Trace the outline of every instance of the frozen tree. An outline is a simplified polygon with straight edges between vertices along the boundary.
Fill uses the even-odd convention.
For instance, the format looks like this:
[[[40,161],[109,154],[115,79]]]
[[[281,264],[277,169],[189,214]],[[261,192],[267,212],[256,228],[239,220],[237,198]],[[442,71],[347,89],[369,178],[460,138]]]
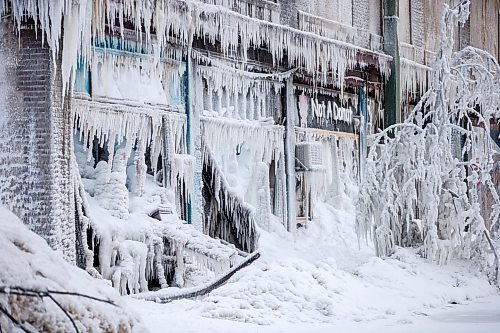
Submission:
[[[432,65],[430,87],[413,111],[403,123],[393,125],[372,136],[358,202],[357,232],[360,237],[373,237],[377,256],[391,255],[394,246],[412,246],[421,245],[423,255],[433,262],[444,264],[452,257],[484,257],[484,251],[491,247],[498,268],[498,260],[490,236],[497,228],[500,211],[499,197],[491,180],[493,145],[489,131],[491,123],[500,116],[500,68],[495,58],[483,51],[470,47],[453,53],[454,33],[457,24],[463,24],[469,16],[469,1],[464,1],[452,9],[445,5],[441,23],[440,48]],[[479,184],[490,190],[495,202],[492,211],[490,228],[486,228],[480,209]]]

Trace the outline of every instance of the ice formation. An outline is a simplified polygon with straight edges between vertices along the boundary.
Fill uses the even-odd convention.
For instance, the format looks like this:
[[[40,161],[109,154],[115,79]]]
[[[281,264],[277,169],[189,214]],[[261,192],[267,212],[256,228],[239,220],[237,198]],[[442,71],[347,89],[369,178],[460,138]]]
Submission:
[[[42,39],[47,41],[53,52],[55,60],[60,48],[60,39],[63,34],[63,21],[65,21],[62,64],[63,86],[66,90],[74,77],[78,60],[82,58],[90,62],[93,45],[105,43],[108,22],[118,22],[117,28],[113,25],[110,29],[120,35],[122,41],[126,41],[125,34],[125,21],[134,23],[137,51],[153,54],[157,48],[156,54],[172,53],[172,48],[166,46],[171,39],[171,33],[181,45],[190,46],[195,35],[211,43],[219,41],[222,54],[226,56],[240,52],[244,62],[248,59],[247,52],[248,48],[266,46],[272,57],[274,65],[278,65],[286,58],[290,66],[304,68],[306,72],[314,74],[314,79],[323,84],[333,84],[338,87],[342,87],[346,70],[368,65],[357,55],[364,54],[373,54],[373,52],[350,44],[275,23],[256,19],[220,6],[194,1],[161,0],[145,1],[126,0],[119,2],[108,0],[83,0],[76,2],[69,0],[37,0],[13,2],[12,13],[19,31],[24,17],[32,17],[43,30]],[[376,54],[378,65],[382,74],[387,75],[390,69],[390,57],[383,54]],[[182,54],[174,54],[179,61]],[[2,4],[2,13],[6,9]],[[151,31],[157,33],[152,36]]]
[[[108,173],[108,163],[104,161],[99,162],[96,167],[96,183],[94,192],[94,196],[102,207],[110,211],[112,215],[121,219],[127,219],[129,216],[128,206],[129,208],[129,192],[126,186],[126,180],[127,176],[125,170],[127,159],[125,150],[119,149],[112,159],[112,169],[111,173]]]
[[[156,207],[164,203],[167,189],[159,188],[144,171],[145,164],[144,157],[146,144],[151,147],[152,166],[158,161],[159,148],[153,147],[154,140],[168,140],[163,146],[171,146],[171,178],[183,185],[188,196],[191,192],[194,164],[194,157],[180,153],[185,146],[184,137],[185,117],[180,114],[151,111],[158,110],[148,106],[134,107],[110,103],[102,100],[90,101],[81,98],[72,100],[75,106],[75,125],[82,140],[77,140],[75,149],[80,169],[84,170],[86,191],[92,196],[91,205],[85,203],[85,194],[81,191],[80,217],[89,236],[82,238],[92,240],[86,256],[87,270],[94,276],[111,280],[114,287],[122,294],[148,291],[148,282],[156,281],[162,289],[168,286],[167,277],[174,271],[174,285],[184,286],[184,275],[187,265],[194,265],[202,269],[220,273],[230,268],[236,260],[237,251],[195,230],[192,226],[184,225],[175,214],[167,215],[169,220],[160,222],[140,213],[129,211],[129,191],[140,191],[143,198],[136,199],[144,205]],[[87,162],[92,156],[93,137],[97,137],[100,144],[108,144],[108,162],[100,161],[95,168]],[[126,188],[125,179],[138,176],[142,179],[135,180],[133,188]],[[130,112],[120,112],[115,108],[131,108]],[[126,170],[128,160],[130,171]],[[107,210],[99,209],[100,205]],[[94,261],[96,254],[99,259]],[[88,154],[84,152],[87,146]]]
[[[429,67],[401,57],[401,97],[403,102],[410,101],[408,100],[416,99],[426,91],[428,86],[428,78],[432,70],[433,69]]]
[[[284,195],[285,174],[284,161],[284,126],[273,125],[273,119],[264,119],[260,121],[242,120],[237,120],[218,117],[202,117],[201,121],[203,142],[209,151],[216,164],[209,161],[207,153],[203,157],[204,164],[216,166],[210,172],[217,171],[225,179],[222,183],[229,187],[225,191],[238,196],[240,201],[252,206],[252,210],[260,209],[259,200],[253,194],[257,191],[261,190],[269,191],[269,181],[266,185],[267,189],[257,188],[247,179],[249,175],[257,175],[259,162],[267,165],[268,171],[271,164],[275,163],[274,174],[277,185],[276,191],[280,191],[276,196]],[[276,198],[274,214],[285,224],[285,203]],[[229,169],[233,165],[234,173],[238,173],[239,184],[232,183]],[[212,176],[211,182],[219,183]]]
[[[185,147],[185,114],[167,112],[159,108],[155,108],[142,105],[131,105],[111,103],[105,100],[88,100],[76,98],[72,100],[72,108],[75,113],[75,129],[79,129],[80,139],[89,153],[88,157],[90,160],[93,147],[93,140],[95,136],[102,147],[106,143],[109,153],[109,160],[113,159],[115,145],[125,145],[125,150],[128,158],[137,140],[141,143],[138,147],[144,151],[149,146],[151,150],[151,164],[155,169],[161,152],[160,145],[162,141],[161,135],[162,119],[166,118],[171,129],[172,140],[176,147]]]
[[[241,194],[237,192],[229,185],[223,172],[219,164],[211,151],[210,147],[205,144],[203,148],[204,170],[206,177],[204,180],[212,198],[208,203],[208,213],[205,217],[205,232],[214,237],[218,237],[232,243],[236,243],[237,247],[244,251],[251,252],[256,249],[258,240],[258,233],[255,221],[255,208],[246,202]]]
[[[237,147],[242,145],[249,149],[253,161],[261,161],[269,164],[273,159],[279,161],[284,155],[284,127],[277,125],[273,125],[263,121],[238,121],[234,120],[208,117],[202,117],[201,123],[204,142],[211,148],[217,160],[221,163],[223,167],[230,161],[234,159]]]

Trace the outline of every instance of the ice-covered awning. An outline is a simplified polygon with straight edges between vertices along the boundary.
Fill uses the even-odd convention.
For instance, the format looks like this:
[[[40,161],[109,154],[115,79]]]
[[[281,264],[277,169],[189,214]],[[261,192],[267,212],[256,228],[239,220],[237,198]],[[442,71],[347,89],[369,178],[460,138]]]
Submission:
[[[375,64],[383,75],[387,76],[390,70],[391,57],[386,55],[343,42],[275,23],[261,20],[243,15],[224,7],[188,0],[153,0],[147,1],[125,0],[121,1],[107,0],[54,0],[12,1],[12,13],[19,31],[23,20],[28,17],[34,19],[44,32],[42,39],[46,39],[54,53],[54,59],[62,47],[62,70],[64,87],[67,88],[79,58],[90,58],[93,44],[104,39],[109,29],[109,22],[118,22],[118,27],[111,27],[112,31],[124,37],[126,21],[133,23],[137,39],[141,45],[149,45],[152,54],[156,44],[161,50],[168,48],[168,42],[174,41],[184,46],[191,46],[195,36],[213,44],[217,41],[223,55],[238,54],[246,61],[248,48],[266,48],[271,55],[274,66],[285,60],[290,67],[299,67],[314,75],[314,79],[321,84],[332,84],[342,87],[346,70],[365,67],[370,64]],[[63,36],[61,48],[60,36]]]

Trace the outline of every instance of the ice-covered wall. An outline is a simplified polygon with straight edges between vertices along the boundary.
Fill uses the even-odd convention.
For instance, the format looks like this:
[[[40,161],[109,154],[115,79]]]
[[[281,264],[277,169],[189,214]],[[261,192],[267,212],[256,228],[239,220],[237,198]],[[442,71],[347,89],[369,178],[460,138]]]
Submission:
[[[60,77],[54,69],[54,64],[50,50],[36,39],[34,30],[24,30],[17,37],[10,22],[2,20],[0,50],[1,58],[0,87],[0,203],[6,205],[28,225],[30,229],[45,238],[51,247],[62,252],[69,262],[75,262],[74,196],[70,161],[71,127],[70,114],[62,102]]]

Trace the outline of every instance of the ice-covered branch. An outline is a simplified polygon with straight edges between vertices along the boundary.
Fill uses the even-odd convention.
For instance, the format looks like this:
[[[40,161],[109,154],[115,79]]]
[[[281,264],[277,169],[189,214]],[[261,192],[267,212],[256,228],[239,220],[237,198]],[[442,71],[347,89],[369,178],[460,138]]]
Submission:
[[[499,213],[499,197],[491,183],[492,159],[493,152],[489,129],[490,122],[499,117],[500,93],[500,69],[495,59],[484,51],[468,48],[453,54],[454,27],[459,23],[464,23],[468,15],[468,0],[451,9],[445,5],[441,25],[441,44],[430,73],[429,89],[423,96],[413,111],[403,123],[394,125],[372,136],[365,170],[366,174],[359,195],[357,229],[359,236],[373,236],[377,254],[383,256],[391,254],[394,246],[421,246],[423,255],[435,263],[443,264],[453,257],[480,257],[490,247],[492,252],[497,253],[489,239],[489,231],[485,227],[485,220],[479,208],[480,191],[489,191],[495,203],[490,217],[494,225]]]

